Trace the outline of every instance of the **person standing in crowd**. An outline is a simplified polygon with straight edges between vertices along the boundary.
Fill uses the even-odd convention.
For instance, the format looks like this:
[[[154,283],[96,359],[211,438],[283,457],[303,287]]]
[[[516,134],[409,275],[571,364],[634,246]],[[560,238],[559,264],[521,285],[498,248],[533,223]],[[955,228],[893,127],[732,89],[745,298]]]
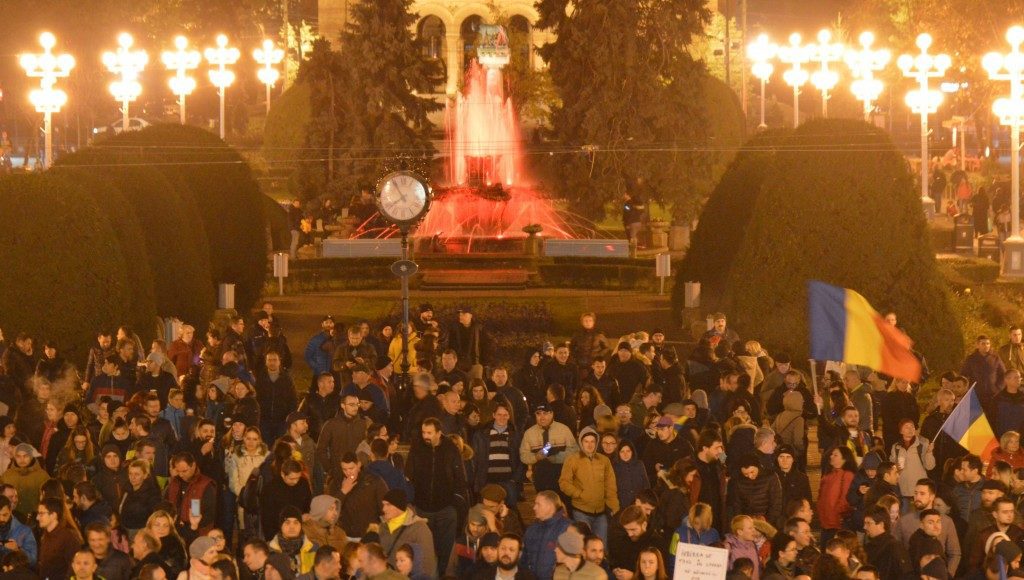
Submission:
[[[457,505],[467,505],[469,497],[466,474],[460,452],[452,441],[442,433],[440,421],[434,418],[428,418],[422,422],[420,438],[413,442],[406,465],[406,473],[414,488],[417,514],[428,522],[433,541],[435,567],[437,562],[446,562],[455,540],[458,524]]]
[[[609,459],[604,455],[597,452],[598,440],[597,432],[587,426],[580,434],[579,440],[580,450],[566,458],[559,480],[560,490],[572,500],[574,520],[587,523],[596,535],[607,541],[608,535],[608,521],[606,513],[615,513],[619,511],[619,504],[614,470]]]
[[[327,492],[339,501],[339,524],[350,539],[356,541],[364,536],[371,525],[379,521],[381,501],[389,489],[385,482],[379,477],[363,467],[354,453],[347,453],[341,457],[341,479],[333,481]]]
[[[893,536],[899,541],[902,546],[909,546],[910,537],[921,527],[921,514],[925,512],[936,508],[937,491],[936,484],[928,479],[922,479],[915,484],[914,496],[912,502],[913,510],[901,515],[893,531]],[[940,512],[941,530],[937,538],[946,555],[948,568],[950,575],[954,575],[959,565],[961,558],[961,548],[954,521],[948,516]]]
[[[569,427],[554,420],[554,412],[547,403],[536,405],[534,414],[536,423],[525,432],[520,447],[520,458],[523,464],[532,467],[534,485],[537,491],[553,490],[557,492],[559,488],[558,482],[563,465],[567,457],[578,451],[578,445]]]
[[[348,453],[355,453],[359,444],[366,436],[367,430],[370,424],[370,419],[359,416],[359,406],[358,397],[354,395],[348,395],[341,398],[341,412],[324,423],[317,442],[316,453],[316,462],[325,469],[328,486],[334,480],[341,480],[340,472],[341,458]]]
[[[989,410],[991,401],[1002,387],[1006,369],[1004,363],[993,350],[991,338],[986,335],[979,335],[976,340],[976,350],[967,356],[959,373],[967,378],[970,384],[975,384],[975,389],[984,409]]]

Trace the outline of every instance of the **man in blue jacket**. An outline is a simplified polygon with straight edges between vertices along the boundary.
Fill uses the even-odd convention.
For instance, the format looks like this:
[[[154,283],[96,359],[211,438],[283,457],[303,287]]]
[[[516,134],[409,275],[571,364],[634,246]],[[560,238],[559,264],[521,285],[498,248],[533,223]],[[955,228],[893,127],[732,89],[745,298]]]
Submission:
[[[547,490],[538,493],[535,499],[533,508],[537,521],[529,526],[526,530],[523,539],[524,551],[521,562],[541,580],[549,580],[553,577],[556,561],[554,549],[558,538],[568,527],[570,522],[564,514],[564,507],[557,493],[553,491]]]
[[[13,513],[10,500],[5,496],[0,495],[0,558],[13,550],[20,550],[28,557],[31,567],[36,565],[38,552],[36,540],[30,528],[13,517]]]
[[[323,318],[321,325],[321,331],[312,337],[307,344],[304,353],[305,360],[312,372],[313,381],[310,388],[315,390],[317,377],[324,372],[330,373],[335,347],[334,333],[335,323],[333,317],[329,315]]]

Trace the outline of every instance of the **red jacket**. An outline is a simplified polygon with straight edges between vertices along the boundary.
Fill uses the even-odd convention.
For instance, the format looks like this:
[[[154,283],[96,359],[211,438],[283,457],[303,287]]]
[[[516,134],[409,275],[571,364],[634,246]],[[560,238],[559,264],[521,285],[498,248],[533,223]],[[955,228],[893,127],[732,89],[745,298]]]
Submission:
[[[854,473],[840,469],[829,472],[821,478],[818,502],[818,514],[823,529],[840,529],[845,516],[851,509],[846,499],[847,493],[854,478]]]
[[[196,474],[191,481],[186,484],[182,479],[176,476],[172,477],[165,491],[165,498],[175,505],[177,514],[177,527],[190,530],[190,516],[192,500],[199,500],[201,504],[201,520],[199,528],[194,533],[188,535],[202,536],[212,529],[215,521],[217,501],[216,485],[213,480],[201,473],[197,468]]]

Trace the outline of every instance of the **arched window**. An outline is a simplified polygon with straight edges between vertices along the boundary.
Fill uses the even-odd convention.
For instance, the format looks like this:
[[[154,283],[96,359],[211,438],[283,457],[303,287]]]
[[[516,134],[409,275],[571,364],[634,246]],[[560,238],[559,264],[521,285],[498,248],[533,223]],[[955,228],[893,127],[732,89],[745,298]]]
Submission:
[[[530,64],[532,48],[532,36],[531,32],[532,28],[530,22],[526,17],[519,15],[514,15],[509,20],[509,27],[510,47],[513,52],[514,58],[521,59]]]
[[[471,15],[462,22],[460,30],[460,35],[463,51],[463,71],[467,68],[472,60],[476,58],[476,43],[478,39],[479,29],[484,20],[478,15]]]
[[[418,27],[418,36],[423,42],[424,56],[433,59],[443,59],[445,56],[445,37],[446,31],[445,26],[442,20],[436,16],[430,15],[421,20]]]

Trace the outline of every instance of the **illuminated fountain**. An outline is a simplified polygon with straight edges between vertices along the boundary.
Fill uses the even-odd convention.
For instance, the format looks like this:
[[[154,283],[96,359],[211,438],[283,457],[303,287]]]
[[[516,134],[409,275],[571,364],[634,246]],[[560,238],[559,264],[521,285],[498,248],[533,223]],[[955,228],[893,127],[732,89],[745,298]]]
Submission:
[[[447,158],[445,172],[446,183],[435,187],[431,208],[415,235],[420,239],[416,251],[444,253],[516,251],[527,236],[524,227],[539,225],[544,237],[565,239],[576,237],[548,199],[530,185],[523,172],[522,141],[512,102],[505,97],[502,69],[509,61],[510,54],[507,35],[501,26],[485,26],[480,29],[481,41],[477,61],[471,64],[465,75],[464,90],[448,103],[445,116]]]

